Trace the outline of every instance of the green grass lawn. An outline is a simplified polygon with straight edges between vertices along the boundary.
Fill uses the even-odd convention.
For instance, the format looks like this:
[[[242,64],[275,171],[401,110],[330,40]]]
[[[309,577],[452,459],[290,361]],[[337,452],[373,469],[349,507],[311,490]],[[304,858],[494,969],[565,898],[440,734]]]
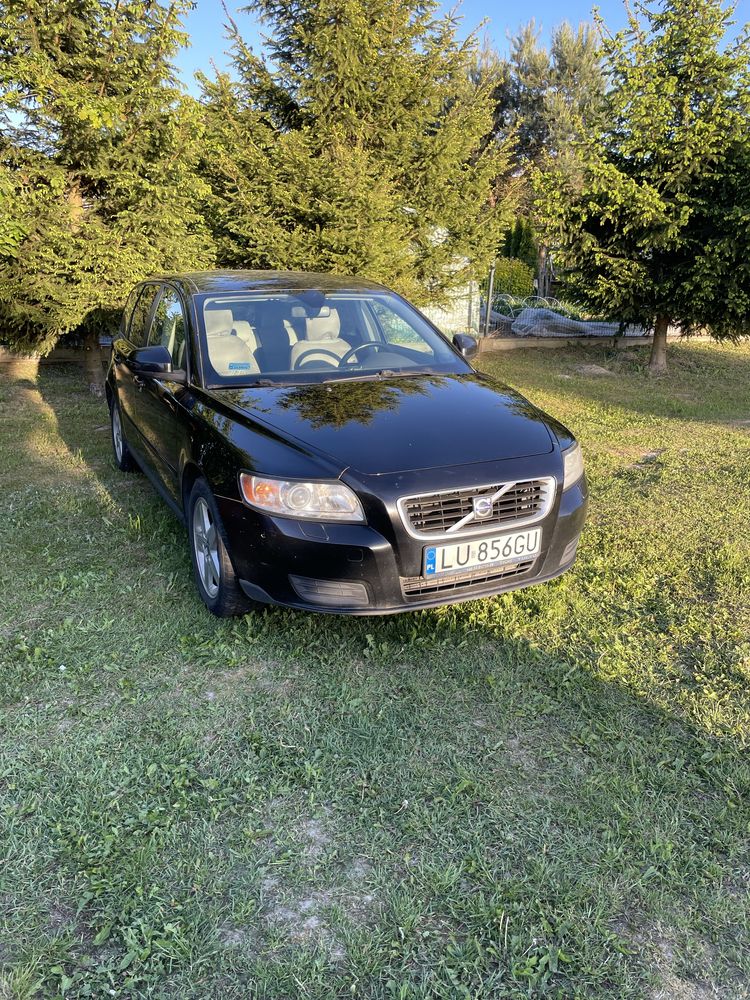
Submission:
[[[0,486],[1,490],[0,735],[0,997],[331,998],[638,998],[688,1000],[750,997],[749,892],[750,886],[750,348],[673,346],[669,377],[649,379],[641,351],[523,350],[485,357],[481,362],[570,426],[583,442],[591,489],[590,517],[576,567],[559,581],[498,598],[384,619],[344,619],[270,610],[230,622],[212,619],[194,593],[184,532],[141,476],[117,474],[110,460],[106,406],[89,394],[76,367],[22,364],[0,367]],[[610,375],[580,374],[577,366],[595,363]]]

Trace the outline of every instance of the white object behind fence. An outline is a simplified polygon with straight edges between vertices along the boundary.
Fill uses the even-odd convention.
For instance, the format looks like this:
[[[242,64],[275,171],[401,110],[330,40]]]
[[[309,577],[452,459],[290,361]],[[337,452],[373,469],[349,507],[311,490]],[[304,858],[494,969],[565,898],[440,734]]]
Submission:
[[[530,297],[522,300],[505,294],[494,298],[494,307],[489,313],[489,337],[558,337],[562,338],[597,337],[611,337],[620,334],[620,325],[616,322],[580,318],[568,314],[568,308],[553,298]],[[642,337],[646,332],[641,326],[627,326],[623,332],[623,336]],[[481,318],[483,323],[486,309],[484,301],[481,307]]]
[[[510,326],[510,335],[525,337],[579,337],[592,336],[609,337],[618,335],[620,328],[619,323],[574,319],[550,309],[540,308],[525,308],[513,320]],[[628,326],[624,331],[625,336],[643,336],[645,332],[642,327]]]

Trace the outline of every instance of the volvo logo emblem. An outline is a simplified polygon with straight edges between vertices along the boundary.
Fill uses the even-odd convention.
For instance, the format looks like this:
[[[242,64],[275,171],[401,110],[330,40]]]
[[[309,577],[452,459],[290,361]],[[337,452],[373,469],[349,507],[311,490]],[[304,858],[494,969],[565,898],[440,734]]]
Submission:
[[[486,520],[493,514],[494,503],[516,486],[515,482],[502,484],[491,496],[486,494],[471,497],[472,510],[446,529],[447,534],[459,532],[466,525],[475,520]]]
[[[473,511],[475,519],[483,519],[488,517],[492,514],[493,508],[493,498],[489,496],[476,496],[472,498]]]

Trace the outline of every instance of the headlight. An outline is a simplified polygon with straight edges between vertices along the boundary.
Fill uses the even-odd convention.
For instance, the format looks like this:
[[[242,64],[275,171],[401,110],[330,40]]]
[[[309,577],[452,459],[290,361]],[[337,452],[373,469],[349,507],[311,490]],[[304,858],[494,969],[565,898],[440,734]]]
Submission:
[[[564,466],[564,477],[563,490],[566,490],[580,480],[584,473],[584,466],[582,452],[578,443],[576,443],[563,452]]]
[[[355,493],[340,481],[316,482],[289,481],[240,473],[240,487],[244,500],[251,506],[272,513],[290,517],[328,521],[362,522],[366,519],[361,504]]]

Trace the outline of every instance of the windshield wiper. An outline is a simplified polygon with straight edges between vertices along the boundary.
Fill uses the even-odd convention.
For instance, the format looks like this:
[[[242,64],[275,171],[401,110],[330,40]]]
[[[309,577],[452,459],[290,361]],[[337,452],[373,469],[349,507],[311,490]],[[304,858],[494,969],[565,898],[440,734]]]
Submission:
[[[241,388],[268,387],[288,387],[301,384],[297,382],[282,381],[278,381],[267,379],[260,379],[252,382],[245,383]]]
[[[412,377],[420,375],[435,375],[446,374],[432,369],[424,368],[417,369],[385,369],[374,371],[368,370],[364,370],[351,375],[340,377],[328,378],[323,380],[323,384],[353,381],[367,379],[381,379],[407,376]]]
[[[230,388],[262,388],[269,387],[274,388],[295,387],[318,384],[328,384],[361,380],[383,379],[401,377],[413,377],[421,375],[436,375],[447,374],[430,368],[424,368],[412,369],[405,368],[399,369],[364,370],[343,376],[323,379],[320,383],[304,381],[287,381],[267,379],[258,379],[251,382],[246,382],[241,385],[234,386]]]

